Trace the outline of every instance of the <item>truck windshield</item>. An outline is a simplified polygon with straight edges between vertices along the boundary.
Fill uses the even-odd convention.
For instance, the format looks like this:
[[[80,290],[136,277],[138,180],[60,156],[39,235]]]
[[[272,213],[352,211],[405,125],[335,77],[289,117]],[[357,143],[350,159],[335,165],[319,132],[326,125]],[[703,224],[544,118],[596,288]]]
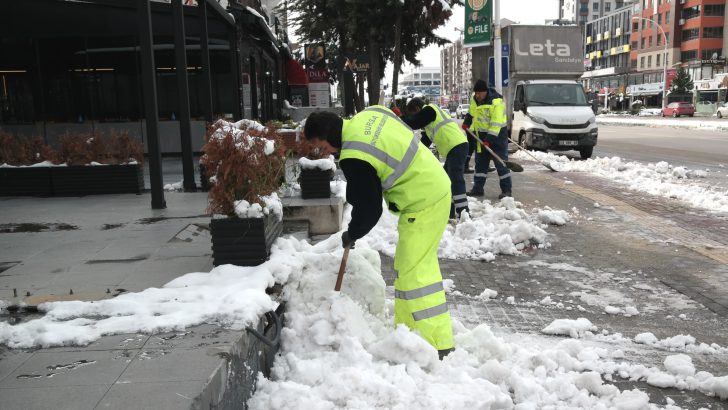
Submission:
[[[526,96],[528,104],[534,106],[583,106],[587,105],[586,98],[582,86],[577,84],[529,84],[526,88]]]

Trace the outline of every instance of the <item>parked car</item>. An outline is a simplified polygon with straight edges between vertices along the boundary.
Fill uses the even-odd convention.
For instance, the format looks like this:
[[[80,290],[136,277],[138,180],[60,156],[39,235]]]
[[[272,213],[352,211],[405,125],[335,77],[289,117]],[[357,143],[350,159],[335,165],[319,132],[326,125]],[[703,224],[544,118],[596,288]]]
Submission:
[[[678,117],[682,115],[687,115],[693,117],[695,111],[695,107],[692,103],[686,102],[675,102],[670,104],[661,110],[661,116],[664,117],[670,115],[673,117]]]
[[[464,116],[468,113],[469,109],[469,104],[461,104],[457,107],[456,112],[456,117],[459,118],[464,118]]]
[[[717,117],[719,118],[728,117],[728,102],[727,102],[717,108]]]

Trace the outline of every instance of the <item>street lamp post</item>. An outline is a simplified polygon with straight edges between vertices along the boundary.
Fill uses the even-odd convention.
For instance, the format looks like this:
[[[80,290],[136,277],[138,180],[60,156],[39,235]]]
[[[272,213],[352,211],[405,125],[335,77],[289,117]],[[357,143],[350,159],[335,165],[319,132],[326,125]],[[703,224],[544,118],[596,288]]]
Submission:
[[[667,65],[668,67],[667,58],[667,38],[664,29],[652,19],[639,16],[632,16],[632,20],[639,19],[649,21],[653,24],[657,26],[661,33],[663,38],[664,49],[663,54],[663,89],[662,104],[662,108],[665,108],[666,104],[667,96]]]

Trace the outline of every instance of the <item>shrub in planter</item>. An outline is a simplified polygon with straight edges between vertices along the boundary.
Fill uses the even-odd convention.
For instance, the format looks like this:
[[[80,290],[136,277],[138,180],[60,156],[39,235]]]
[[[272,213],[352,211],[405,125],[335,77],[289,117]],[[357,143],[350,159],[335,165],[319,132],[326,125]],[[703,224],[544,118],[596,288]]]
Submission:
[[[67,134],[61,138],[58,151],[54,150],[39,138],[20,140],[6,134],[0,135],[0,164],[4,164],[0,170],[0,195],[79,195],[113,193],[140,193],[144,186],[142,169],[143,151],[141,144],[125,134],[113,134],[106,139],[96,134]]]
[[[335,161],[334,157],[314,146],[304,138],[296,145],[296,152],[302,156],[298,161],[298,166],[300,170],[299,176],[299,180],[301,191],[301,197],[305,199],[318,198],[328,198],[331,194],[330,181],[332,180],[336,167]]]
[[[285,164],[285,154],[275,130],[245,119],[235,123],[219,120],[208,129],[203,148],[205,154],[199,161],[205,169],[206,175],[212,182],[208,194],[208,211],[214,215],[210,223],[214,264],[256,265],[265,261],[269,254],[271,245],[282,229],[282,206],[276,192],[280,186]]]

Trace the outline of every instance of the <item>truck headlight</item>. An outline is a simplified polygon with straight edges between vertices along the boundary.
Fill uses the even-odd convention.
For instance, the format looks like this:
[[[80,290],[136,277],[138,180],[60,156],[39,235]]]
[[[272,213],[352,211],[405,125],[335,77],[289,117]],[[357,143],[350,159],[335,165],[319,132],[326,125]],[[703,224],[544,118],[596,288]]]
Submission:
[[[588,123],[590,124],[594,124],[596,123],[596,119],[595,116],[591,116],[593,117],[590,117]]]
[[[536,123],[541,124],[543,124],[547,121],[543,118],[535,115],[529,114],[527,114],[530,119]]]

